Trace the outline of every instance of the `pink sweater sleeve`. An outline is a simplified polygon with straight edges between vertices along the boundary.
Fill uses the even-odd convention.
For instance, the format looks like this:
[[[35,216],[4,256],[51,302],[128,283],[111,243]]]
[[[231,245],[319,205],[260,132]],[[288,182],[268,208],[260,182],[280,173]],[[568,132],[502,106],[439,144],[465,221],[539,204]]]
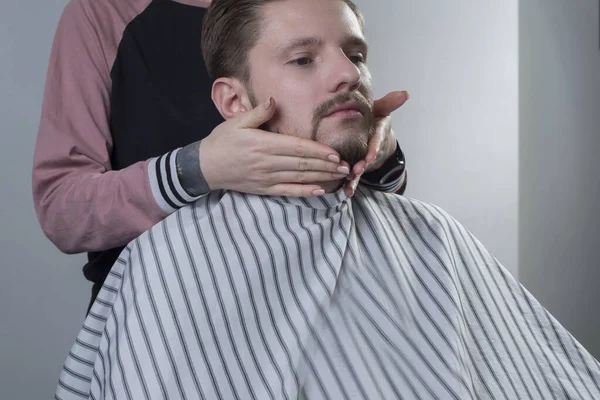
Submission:
[[[110,59],[114,57],[118,43],[118,34],[101,35],[102,30],[109,22],[96,20],[92,4],[86,0],[72,0],[64,10],[53,43],[45,88],[42,112],[34,158],[33,173],[33,194],[35,208],[43,231],[60,250],[66,253],[100,251],[126,244],[175,210],[165,202],[159,187],[166,175],[175,180],[175,186],[181,191],[173,161],[167,166],[165,160],[175,160],[174,154],[138,163],[119,171],[111,170],[110,158],[112,142],[109,126],[110,94]],[[181,196],[188,201],[194,201],[182,189]]]

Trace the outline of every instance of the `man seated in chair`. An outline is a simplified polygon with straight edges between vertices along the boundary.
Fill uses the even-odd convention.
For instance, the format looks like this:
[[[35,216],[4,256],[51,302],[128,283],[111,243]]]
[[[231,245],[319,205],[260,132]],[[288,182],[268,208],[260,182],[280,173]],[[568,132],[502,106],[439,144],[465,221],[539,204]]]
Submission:
[[[216,191],[169,217],[128,245],[114,266],[65,362],[57,392],[58,399],[460,399],[600,399],[600,365],[496,260],[467,230],[440,208],[400,196],[359,188],[352,199],[343,194],[342,179],[331,183],[325,195],[309,198],[273,197]],[[310,138],[334,147],[349,164],[364,158],[373,124],[373,99],[362,16],[350,0],[213,0],[205,18],[202,50],[213,80],[213,102],[225,118],[257,118],[262,103],[269,112],[268,130]]]

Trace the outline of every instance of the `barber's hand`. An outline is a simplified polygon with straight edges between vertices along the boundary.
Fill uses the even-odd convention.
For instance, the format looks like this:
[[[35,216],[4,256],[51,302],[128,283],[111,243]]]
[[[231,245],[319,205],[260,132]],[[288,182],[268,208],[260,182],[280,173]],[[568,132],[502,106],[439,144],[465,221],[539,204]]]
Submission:
[[[374,116],[375,132],[369,143],[369,149],[365,159],[355,164],[350,175],[347,178],[344,189],[347,196],[353,196],[357,186],[363,173],[376,170],[382,166],[386,160],[390,158],[394,153],[396,149],[396,138],[392,129],[391,113],[401,107],[409,98],[408,92],[404,91],[395,91],[374,102]]]
[[[263,131],[258,128],[272,118],[276,107],[273,99],[271,103],[261,104],[254,109],[235,118],[222,123],[207,137],[201,141],[199,150],[201,170],[211,190],[224,189],[262,195],[303,197],[323,195],[325,190],[317,183],[346,178],[350,172],[348,166],[342,166],[338,153],[328,146],[305,139]]]

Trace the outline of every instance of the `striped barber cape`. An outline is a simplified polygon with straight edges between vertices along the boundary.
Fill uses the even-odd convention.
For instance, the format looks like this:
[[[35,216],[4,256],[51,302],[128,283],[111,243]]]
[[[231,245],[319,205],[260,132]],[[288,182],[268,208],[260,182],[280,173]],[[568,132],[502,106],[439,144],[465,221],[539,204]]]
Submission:
[[[175,213],[132,242],[120,256],[90,312],[64,364],[55,398],[61,399],[483,399],[600,399],[600,370],[598,362],[522,287],[464,227],[438,207],[402,197],[360,188],[351,200],[342,191],[315,198],[266,197],[218,191]]]

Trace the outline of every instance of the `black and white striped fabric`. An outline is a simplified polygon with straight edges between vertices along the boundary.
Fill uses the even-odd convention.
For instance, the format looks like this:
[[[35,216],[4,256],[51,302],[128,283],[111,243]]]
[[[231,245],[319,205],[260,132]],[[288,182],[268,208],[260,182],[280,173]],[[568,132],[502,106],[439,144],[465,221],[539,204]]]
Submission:
[[[311,199],[261,197],[229,192],[214,193],[175,213],[130,244],[113,268],[65,362],[56,394],[57,399],[455,399],[600,399],[600,370],[598,362],[503,268],[467,230],[439,208],[413,200],[363,188],[350,200],[341,192]]]

